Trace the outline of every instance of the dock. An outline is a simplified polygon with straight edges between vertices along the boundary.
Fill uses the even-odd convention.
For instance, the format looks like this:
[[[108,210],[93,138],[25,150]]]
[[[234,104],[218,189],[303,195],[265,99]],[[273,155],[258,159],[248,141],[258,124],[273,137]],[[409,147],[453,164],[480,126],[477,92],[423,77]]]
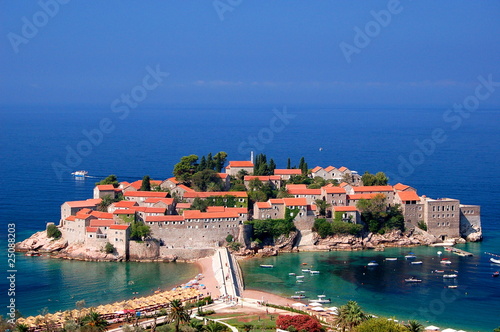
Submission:
[[[451,247],[449,250],[450,251],[455,254],[460,256],[467,257],[473,256],[473,254],[469,252],[457,248]],[[447,249],[448,251],[448,247]]]

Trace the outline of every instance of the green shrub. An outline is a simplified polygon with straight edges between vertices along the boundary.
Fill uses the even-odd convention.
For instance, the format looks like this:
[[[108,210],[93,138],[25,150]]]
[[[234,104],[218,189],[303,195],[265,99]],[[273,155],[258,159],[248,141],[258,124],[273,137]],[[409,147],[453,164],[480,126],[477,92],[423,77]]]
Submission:
[[[59,229],[53,224],[49,224],[47,228],[47,236],[50,238],[59,239],[62,235]]]
[[[427,224],[422,220],[420,220],[417,225],[417,227],[425,231],[427,231]]]
[[[115,247],[109,242],[107,242],[105,246],[104,251],[109,254],[113,253],[115,249]]]
[[[225,239],[227,243],[228,243],[232,242],[234,238],[233,237],[231,234],[229,234],[225,237],[227,238]]]

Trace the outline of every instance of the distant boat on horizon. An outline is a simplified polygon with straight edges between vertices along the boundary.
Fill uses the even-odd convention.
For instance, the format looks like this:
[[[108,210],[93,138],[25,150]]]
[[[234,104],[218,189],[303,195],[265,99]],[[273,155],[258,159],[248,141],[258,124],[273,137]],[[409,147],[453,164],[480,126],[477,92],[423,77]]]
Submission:
[[[83,170],[79,170],[79,171],[72,172],[71,174],[76,178],[85,178],[87,176],[88,172],[88,171]]]

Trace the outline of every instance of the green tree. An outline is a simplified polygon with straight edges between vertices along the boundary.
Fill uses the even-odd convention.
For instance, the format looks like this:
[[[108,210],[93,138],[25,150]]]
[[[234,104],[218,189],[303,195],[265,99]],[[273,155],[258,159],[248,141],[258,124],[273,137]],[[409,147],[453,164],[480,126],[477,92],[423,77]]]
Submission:
[[[306,162],[304,157],[301,157],[299,164],[299,169],[301,169],[302,173],[304,176],[308,174],[308,166]]]
[[[243,330],[244,328],[245,332],[249,332],[253,329],[253,325],[251,324],[243,324]]]
[[[53,224],[51,224],[47,226],[47,231],[46,229],[47,235],[47,237],[51,238],[58,239],[62,236],[62,234],[57,226]]]
[[[110,253],[109,254],[114,252],[115,248],[110,242],[107,242],[104,249],[106,253]]]
[[[408,332],[407,328],[400,324],[391,320],[384,318],[372,318],[361,323],[355,330],[357,332]]]
[[[145,175],[142,180],[142,185],[141,183],[140,191],[151,191],[151,184],[149,175]]]
[[[338,312],[337,323],[340,328],[344,331],[351,331],[357,326],[368,319],[367,315],[363,312],[357,302],[353,301],[349,301],[344,305],[338,308]]]
[[[427,231],[427,224],[422,220],[420,220],[417,225],[417,227],[425,231]]]
[[[319,214],[320,216],[324,216],[326,215],[326,211],[330,204],[325,201],[321,199],[316,199],[318,200],[315,200],[316,205],[319,210]]]
[[[119,183],[117,179],[116,175],[110,175],[104,179],[100,181],[95,184],[96,186],[99,185],[103,185],[112,184],[115,188],[119,187]]]
[[[287,160],[287,167],[285,168],[290,169],[291,169],[291,160],[289,157]]]
[[[94,329],[95,330],[102,331],[106,330],[106,326],[108,325],[107,321],[98,313],[93,310],[91,310],[88,314],[83,317],[81,322],[83,326],[88,326]]]
[[[368,186],[385,186],[388,184],[389,178],[383,172],[379,172],[374,175],[367,171],[366,170],[361,179],[363,183],[363,185]]]
[[[108,207],[114,202],[115,202],[115,199],[112,198],[111,195],[105,195],[105,196],[101,198],[101,201],[98,206],[97,209],[102,212],[106,212],[108,211]]]
[[[196,197],[193,201],[191,205],[190,210],[199,210],[202,212],[206,212],[207,208],[209,205],[209,201],[198,197]]]
[[[226,152],[222,151],[219,151],[214,157],[215,167],[215,171],[219,173],[221,172],[224,167],[227,157],[228,156]]]
[[[227,243],[229,243],[233,241],[234,239],[234,237],[230,234],[228,234],[225,239]]]
[[[17,324],[15,327],[14,331],[17,332],[28,332],[29,330],[29,326],[25,324]]]
[[[142,240],[147,237],[151,235],[151,230],[149,226],[145,225],[143,222],[139,221],[135,221],[131,223],[130,238],[130,239],[140,241],[138,240]]]
[[[188,323],[190,320],[190,311],[189,311],[185,308],[180,300],[175,299],[170,302],[170,311],[167,316],[168,321],[173,323],[175,328],[175,332],[179,332],[179,325],[182,323]]]
[[[409,320],[407,324],[405,324],[405,326],[409,332],[420,332],[424,331],[424,326],[417,321],[415,320]]]
[[[177,163],[174,167],[173,173],[177,180],[183,182],[190,182],[192,174],[194,174],[197,168],[196,162],[198,161],[198,156],[193,154],[191,155],[182,157],[179,163]]]
[[[499,327],[493,330],[493,332],[500,332],[500,325]]]
[[[220,323],[214,321],[210,321],[205,327],[205,331],[210,332],[224,332],[228,330],[226,326]]]
[[[273,175],[274,174],[274,170],[278,167],[277,166],[274,160],[271,158],[268,165],[269,175]]]
[[[206,170],[199,171],[192,175],[191,181],[195,190],[204,192],[209,190],[209,187],[213,191],[222,191],[223,185],[222,180],[219,176],[216,171],[209,169],[204,169]]]

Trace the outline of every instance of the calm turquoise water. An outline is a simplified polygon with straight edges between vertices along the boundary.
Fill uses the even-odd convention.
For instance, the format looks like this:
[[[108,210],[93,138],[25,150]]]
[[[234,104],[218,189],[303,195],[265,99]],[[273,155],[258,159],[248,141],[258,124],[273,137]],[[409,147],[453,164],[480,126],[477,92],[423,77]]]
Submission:
[[[333,301],[331,305],[339,306],[350,300],[355,300],[368,312],[378,315],[393,316],[400,320],[416,319],[425,324],[464,329],[468,331],[491,331],[499,325],[498,291],[500,280],[490,275],[500,267],[489,263],[488,258],[478,253],[479,246],[468,246],[476,255],[472,257],[460,257],[447,252],[442,255],[452,261],[451,265],[443,266],[437,253],[441,248],[422,247],[414,248],[390,248],[383,252],[372,251],[283,254],[276,257],[244,261],[241,264],[245,279],[246,287],[271,292],[288,297],[301,289],[310,298],[315,298],[319,294],[324,294]],[[435,269],[449,271],[457,270],[459,277],[455,280],[443,280],[442,274],[430,273]],[[417,260],[423,261],[423,265],[412,265],[403,256],[411,250],[418,256]],[[302,263],[308,263],[307,268],[321,271],[319,276],[301,272]],[[406,284],[403,279],[412,276],[423,280],[422,284]],[[305,276],[302,283],[296,283],[296,277],[287,275],[291,272]],[[378,267],[367,267],[367,263],[374,260],[380,263]],[[258,264],[274,264],[274,269],[260,268]],[[384,261],[385,257],[397,257],[399,261]],[[458,285],[457,289],[449,289],[447,285]]]
[[[114,173],[122,181],[135,181],[147,174],[156,180],[171,177],[173,166],[183,155],[227,151],[231,160],[248,160],[250,151],[239,146],[269,127],[274,116],[273,109],[287,107],[288,113],[294,116],[283,130],[265,138],[254,151],[274,158],[279,167],[285,167],[289,156],[295,165],[303,155],[310,167],[333,165],[337,167],[344,165],[361,173],[383,171],[392,174],[392,184],[401,181],[418,189],[419,194],[435,198],[452,197],[469,204],[480,204],[485,238],[483,243],[468,246],[477,254],[471,259],[455,259],[461,272],[458,280],[460,296],[432,321],[443,325],[486,331],[500,325],[500,280],[492,281],[489,276],[492,270],[483,251],[500,253],[500,229],[497,206],[500,195],[500,147],[500,110],[477,110],[456,131],[443,121],[444,108],[417,109],[394,107],[370,109],[301,106],[283,104],[258,107],[206,107],[177,108],[165,107],[133,109],[127,119],[122,120],[106,106],[100,107],[67,106],[59,107],[0,107],[0,143],[2,160],[0,167],[0,248],[5,258],[7,223],[15,223],[17,239],[24,239],[33,232],[44,228],[47,221],[58,222],[63,201],[90,198],[95,181]],[[439,277],[435,280],[424,272],[432,269],[433,249],[417,248],[425,264],[421,267],[405,266],[402,261],[393,266],[383,264],[373,271],[363,271],[370,255],[389,255],[374,252],[284,255],[277,258],[283,275],[273,275],[279,270],[263,271],[246,266],[248,285],[287,294],[288,271],[307,258],[326,272],[303,284],[313,293],[326,291],[340,305],[350,298],[360,301],[366,310],[404,317],[438,299],[444,286]],[[44,306],[52,310],[73,308],[76,300],[85,299],[88,304],[106,303],[130,297],[135,290],[144,295],[159,286],[172,286],[199,273],[192,265],[173,264],[105,263],[61,261],[18,256],[17,293],[18,309],[25,314],[35,314]],[[59,179],[52,168],[53,161],[65,164],[68,149],[74,149],[87,138],[81,131],[96,129],[103,118],[109,118],[116,129],[109,133]],[[411,174],[397,174],[401,156],[406,159],[416,148],[415,140],[427,140],[435,128],[443,128],[447,137]],[[7,302],[6,260],[0,262],[0,307],[5,308]],[[407,287],[400,282],[410,272],[427,279],[424,284]],[[75,181],[69,173],[82,168],[98,178]],[[255,284],[254,272],[273,282]]]
[[[86,306],[91,306],[123,300],[138,296],[150,295],[159,287],[165,290],[173,287],[194,277],[199,271],[195,264],[181,263],[146,263],[130,262],[126,263],[69,261],[54,259],[47,257],[28,257],[17,254],[17,286],[18,290],[16,298],[19,309],[24,316],[37,315],[42,308],[47,308],[50,312],[75,308],[75,301],[85,300]]]

